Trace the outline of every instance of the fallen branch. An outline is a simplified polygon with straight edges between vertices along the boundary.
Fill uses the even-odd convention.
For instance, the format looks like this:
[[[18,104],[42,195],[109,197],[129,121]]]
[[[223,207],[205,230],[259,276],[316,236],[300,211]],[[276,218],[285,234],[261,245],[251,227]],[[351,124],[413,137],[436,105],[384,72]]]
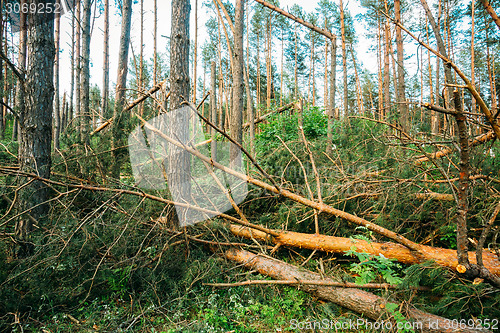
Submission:
[[[478,136],[469,142],[469,146],[472,147],[482,144],[494,139],[496,137],[494,132],[490,131],[486,133]],[[430,157],[433,159],[438,159],[448,155],[454,151],[454,149],[450,147],[441,150],[431,154],[430,153]],[[422,163],[430,160],[425,156],[420,156],[414,163],[418,165]]]
[[[444,267],[456,270],[458,263],[456,250],[453,250],[421,245],[421,253],[416,253],[399,244],[391,243],[383,243],[369,242],[362,240],[324,235],[307,234],[289,231],[283,231],[273,230],[278,236],[270,236],[266,233],[235,225],[231,225],[230,230],[234,235],[250,239],[254,239],[264,241],[270,241],[276,244],[321,251],[344,254],[355,247],[357,252],[362,252],[377,256],[382,255],[387,258],[394,259],[405,264],[416,264],[431,260]],[[484,266],[490,270],[492,274],[500,276],[500,262],[498,257],[493,253],[489,251],[485,251],[483,256]],[[469,254],[469,259],[472,263],[476,262],[475,253],[471,251]]]
[[[270,115],[277,114],[281,113],[293,107],[294,103],[293,102],[279,108],[276,110],[266,114],[254,119],[254,124],[257,124],[266,120]],[[242,125],[243,130],[244,130],[250,126],[250,122],[248,122]]]
[[[343,288],[375,289],[395,289],[398,287],[396,285],[392,285],[385,283],[371,283],[360,285],[355,283],[343,282],[328,281],[322,280],[247,280],[247,281],[232,283],[204,283],[203,285],[207,286],[220,287],[233,287],[253,285],[310,285],[327,286]]]
[[[379,320],[385,316],[390,315],[386,310],[387,301],[383,298],[374,294],[359,289],[351,288],[343,288],[321,285],[301,285],[301,290],[311,293],[317,297],[336,304],[353,311],[361,314],[373,320]],[[250,269],[255,269],[260,273],[271,277],[280,280],[313,281],[322,280],[328,283],[339,282],[331,278],[323,279],[319,274],[306,270],[298,268],[292,265],[276,259],[259,255],[243,250],[233,248],[222,253],[225,258],[237,262]],[[450,320],[422,311],[408,305],[404,312],[409,320],[416,322],[420,329],[424,332],[451,332],[449,325]],[[472,328],[457,328],[452,332],[490,332],[483,329]]]

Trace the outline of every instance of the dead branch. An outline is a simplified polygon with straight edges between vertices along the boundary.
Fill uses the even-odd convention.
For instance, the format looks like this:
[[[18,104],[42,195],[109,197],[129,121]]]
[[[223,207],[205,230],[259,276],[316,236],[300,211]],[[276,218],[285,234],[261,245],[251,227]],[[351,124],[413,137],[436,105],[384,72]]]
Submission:
[[[491,17],[498,27],[500,30],[500,19],[492,7],[488,0],[480,0],[483,5],[488,13]]]
[[[420,44],[442,60],[446,64],[453,68],[457,74],[464,82],[471,95],[476,99],[477,103],[491,125],[496,136],[500,139],[500,128],[498,123],[482,98],[472,83],[459,68],[456,64],[418,38],[401,24],[402,23],[397,22],[385,13],[383,14]],[[260,1],[262,0],[255,0]]]
[[[276,109],[278,110],[273,111],[261,116],[254,119],[254,124],[257,124],[264,121],[270,116],[274,114],[278,114],[283,112],[289,109],[293,108],[294,102],[293,102]],[[242,125],[243,130],[247,129],[250,125],[250,122],[247,122]]]
[[[486,133],[478,136],[469,142],[470,147],[478,146],[479,145],[487,142],[494,139],[496,137],[494,131],[490,131]],[[431,154],[430,155],[432,159],[438,159],[445,156],[449,155],[450,153],[454,151],[454,149],[450,147],[446,148]],[[420,156],[414,163],[418,165],[429,160],[426,156]]]
[[[272,230],[279,235],[270,237],[268,234],[235,225],[231,225],[230,230],[234,235],[246,238],[251,238],[263,241],[270,241],[276,244],[280,244],[295,247],[343,254],[355,247],[357,252],[362,252],[374,255],[382,255],[388,258],[394,259],[405,264],[416,264],[431,260],[442,266],[455,270],[458,264],[457,255],[457,251],[453,250],[422,245],[420,253],[416,253],[399,244],[369,242],[362,240],[324,235],[308,234],[289,231],[284,231]],[[484,265],[494,274],[500,276],[500,261],[498,257],[490,251],[485,251]],[[468,252],[469,259],[472,263],[476,263],[475,252]]]
[[[329,31],[318,27],[281,9],[263,0],[254,0],[258,3],[284,16],[310,29],[324,36],[333,41],[336,41],[336,35],[333,34]]]
[[[142,96],[133,101],[128,105],[124,108],[122,112],[126,112],[130,110],[145,100],[159,90],[165,87],[168,81],[167,79],[152,87],[149,91],[148,91],[142,94]],[[110,118],[102,124],[92,132],[91,131],[90,136],[94,135],[101,131],[111,124],[114,118]],[[170,95],[169,91],[166,96],[166,99],[168,99]]]

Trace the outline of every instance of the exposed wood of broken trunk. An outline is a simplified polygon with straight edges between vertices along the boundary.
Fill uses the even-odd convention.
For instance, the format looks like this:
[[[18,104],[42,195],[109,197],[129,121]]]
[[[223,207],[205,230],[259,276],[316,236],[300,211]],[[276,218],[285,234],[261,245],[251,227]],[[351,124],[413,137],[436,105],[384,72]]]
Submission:
[[[273,230],[279,236],[271,236],[261,231],[254,230],[236,225],[231,225],[230,229],[232,233],[238,236],[264,241],[269,240],[274,243],[289,246],[336,253],[343,253],[350,250],[355,247],[357,252],[362,252],[374,255],[383,255],[388,258],[393,259],[405,264],[416,264],[431,260],[444,267],[455,269],[458,264],[456,250],[447,249],[421,245],[422,249],[421,253],[416,253],[399,244],[391,243],[383,243],[369,242],[362,240],[354,240],[347,238],[322,235],[308,234],[289,231],[283,231]],[[497,256],[491,252],[485,250],[484,255],[484,264],[493,274],[500,275],[500,262]],[[471,263],[476,263],[476,258],[474,252],[469,252],[469,259]]]
[[[353,311],[364,315],[373,320],[379,320],[387,313],[386,308],[387,301],[383,298],[374,294],[359,289],[349,288],[344,288],[316,285],[301,285],[300,288],[305,291],[311,293],[320,298],[334,303]],[[305,280],[321,280],[335,282],[330,278],[324,279],[317,273],[298,268],[292,265],[279,260],[268,257],[261,256],[247,251],[233,248],[222,253],[225,258],[239,263],[248,268],[257,270],[261,274],[269,276],[275,279],[296,281]],[[421,323],[423,332],[451,332],[452,328],[444,329],[449,326],[449,320],[408,306],[404,311],[408,319]],[[480,330],[474,329],[457,329],[452,332],[477,332]],[[486,332],[484,329],[480,332]]]

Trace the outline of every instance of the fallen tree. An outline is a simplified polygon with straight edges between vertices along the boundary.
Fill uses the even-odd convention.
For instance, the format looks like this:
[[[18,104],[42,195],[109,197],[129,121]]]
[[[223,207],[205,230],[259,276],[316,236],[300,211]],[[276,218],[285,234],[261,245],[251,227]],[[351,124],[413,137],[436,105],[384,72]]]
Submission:
[[[389,302],[385,299],[372,293],[367,292],[359,289],[334,287],[330,286],[304,284],[299,287],[305,291],[313,294],[319,298],[334,303],[350,310],[361,314],[373,320],[379,321],[386,320],[385,316],[390,315],[386,308]],[[304,280],[320,280],[331,283],[340,282],[330,278],[323,279],[319,274],[304,269],[300,269],[292,265],[276,259],[255,254],[241,249],[232,248],[222,253],[225,258],[241,264],[247,268],[256,270],[261,274],[272,277],[273,279],[286,280],[293,282]],[[415,330],[425,332],[491,332],[484,329],[478,329],[474,327],[466,328],[452,328],[448,319],[419,310],[408,304],[402,311],[409,321],[413,321]],[[362,330],[363,324],[367,322],[363,319],[358,319],[359,327],[354,327],[355,331]],[[392,322],[394,326],[396,329],[396,324]]]
[[[459,264],[457,260],[457,251],[453,250],[422,245],[422,251],[418,253],[407,248],[399,244],[370,242],[363,240],[323,235],[299,233],[298,232],[273,230],[277,235],[272,236],[264,232],[233,224],[229,228],[234,235],[250,239],[254,239],[264,241],[270,241],[276,244],[335,253],[344,253],[355,247],[357,252],[362,252],[374,255],[381,255],[405,264],[416,264],[431,260],[444,267],[456,270]],[[493,274],[500,276],[500,262],[497,256],[493,253],[489,251],[484,251],[483,256],[484,266]],[[469,260],[476,265],[476,254],[470,250],[469,255]]]

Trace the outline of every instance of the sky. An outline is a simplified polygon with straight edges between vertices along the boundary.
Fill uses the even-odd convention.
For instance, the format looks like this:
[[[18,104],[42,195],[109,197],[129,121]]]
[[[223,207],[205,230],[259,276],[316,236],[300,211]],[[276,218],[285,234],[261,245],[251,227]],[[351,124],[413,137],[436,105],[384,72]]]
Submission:
[[[102,87],[103,47],[103,40],[104,14],[94,18],[91,41],[91,66],[90,71],[91,75],[90,82]],[[63,92],[69,90],[71,78],[71,65],[70,61],[71,47],[71,13],[66,13],[61,19],[60,82],[62,97]],[[116,7],[112,6],[110,13],[110,83],[113,90],[117,75],[117,62],[119,46],[121,23],[121,18]],[[376,72],[377,68],[376,55],[368,49],[372,43],[365,38],[366,28],[363,23],[354,20],[359,40],[356,51],[360,60],[365,68],[372,72]],[[170,33],[171,2],[158,0],[158,52],[167,51],[166,38]],[[144,0],[144,54],[146,60],[153,57],[153,31],[154,27],[153,0]],[[140,4],[136,2],[133,6],[131,41],[132,47],[129,51],[129,56],[132,57],[132,51],[138,56],[140,48]],[[198,0],[198,46],[203,45],[204,41],[208,38],[205,27],[205,23],[211,14],[202,4],[202,0]],[[317,5],[318,0],[301,1],[297,0],[282,0],[280,7],[286,10],[296,4],[302,6],[306,12],[313,12]],[[353,17],[365,10],[359,6],[357,1],[348,1],[347,6]],[[191,34],[191,40],[194,40],[195,1],[191,0],[191,20],[190,24]],[[279,62],[278,50],[275,50],[274,62]],[[198,73],[202,73],[200,60],[198,66]],[[317,92],[322,95],[322,88]],[[317,79],[320,86],[322,80]]]

